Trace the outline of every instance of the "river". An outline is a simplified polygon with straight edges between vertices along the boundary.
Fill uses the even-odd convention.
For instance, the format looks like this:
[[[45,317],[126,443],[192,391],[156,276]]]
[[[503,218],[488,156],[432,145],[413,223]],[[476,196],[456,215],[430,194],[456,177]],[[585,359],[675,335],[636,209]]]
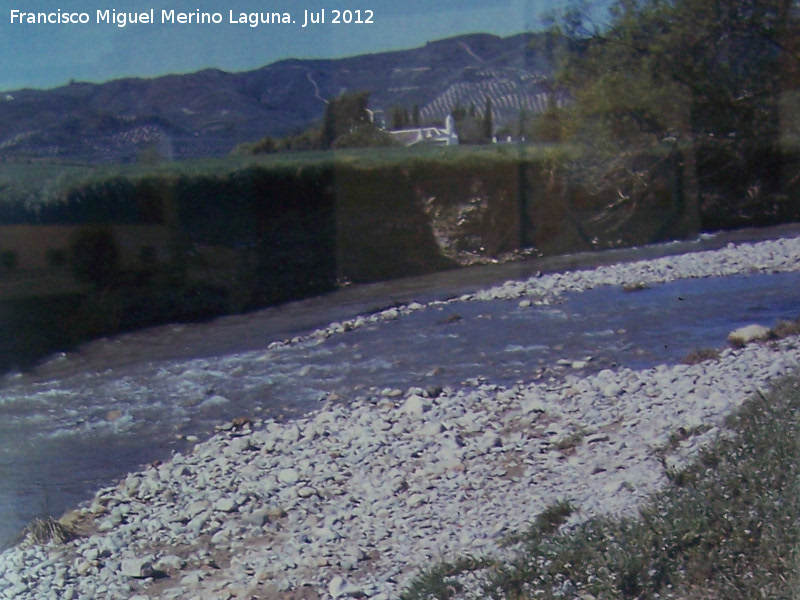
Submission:
[[[462,386],[481,378],[503,385],[547,375],[559,364],[586,361],[582,369],[563,366],[554,373],[585,373],[617,365],[638,368],[677,362],[692,349],[724,347],[728,332],[747,323],[773,324],[778,320],[799,317],[800,273],[770,274],[677,281],[630,293],[611,286],[565,296],[563,302],[550,306],[521,307],[518,301],[450,302],[325,338],[313,338],[269,350],[269,343],[299,336],[334,322],[413,300],[423,303],[445,299],[511,278],[525,277],[540,269],[550,270],[641,258],[722,245],[738,234],[725,234],[693,243],[476,268],[393,282],[351,288],[326,296],[203,324],[165,326],[88,344],[76,352],[55,356],[34,371],[6,376],[0,383],[0,542],[9,543],[22,526],[36,516],[60,513],[139,466],[191,448],[186,436],[208,437],[219,424],[236,417],[293,418],[310,410],[334,393],[344,402],[360,396],[377,396],[385,388]],[[750,236],[769,237],[765,231]]]

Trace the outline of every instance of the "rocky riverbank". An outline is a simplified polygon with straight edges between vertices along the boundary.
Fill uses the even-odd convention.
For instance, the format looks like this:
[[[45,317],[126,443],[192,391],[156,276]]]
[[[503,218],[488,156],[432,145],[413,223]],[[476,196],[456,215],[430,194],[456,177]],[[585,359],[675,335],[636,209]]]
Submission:
[[[226,425],[218,435],[169,461],[129,475],[116,486],[99,491],[92,502],[69,516],[85,536],[63,545],[23,544],[0,555],[0,598],[238,598],[397,597],[420,567],[457,555],[496,555],[504,534],[523,529],[548,505],[567,498],[578,510],[573,521],[595,514],[634,514],[641,502],[666,481],[667,470],[679,470],[698,450],[724,432],[723,418],[770,381],[795,369],[800,361],[800,339],[789,338],[722,351],[718,358],[695,365],[663,365],[650,370],[608,369],[584,378],[569,373],[507,387],[476,379],[461,388],[372,390],[349,402],[333,398],[312,416],[290,422],[240,420]],[[561,294],[605,284],[640,286],[681,278],[797,269],[800,240],[790,239],[728,247],[722,250],[539,277],[486,290],[452,301],[516,299],[524,306],[556,302]],[[309,336],[329,336],[427,307],[418,303],[332,325]]]

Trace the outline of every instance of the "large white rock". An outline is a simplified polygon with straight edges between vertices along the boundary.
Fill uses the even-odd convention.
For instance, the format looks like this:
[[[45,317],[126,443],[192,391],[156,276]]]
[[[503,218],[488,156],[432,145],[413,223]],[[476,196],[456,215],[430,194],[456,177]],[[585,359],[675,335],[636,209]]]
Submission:
[[[152,562],[150,558],[134,558],[132,559],[125,559],[121,561],[120,571],[123,576],[134,578],[146,578],[152,576],[154,571]]]
[[[216,501],[214,505],[214,509],[218,511],[225,512],[231,512],[235,510],[238,506],[236,502],[231,498],[223,497]]]
[[[737,329],[730,333],[727,338],[729,343],[736,345],[745,345],[755,341],[759,341],[766,340],[769,335],[770,329],[764,326],[756,324],[752,324]]]
[[[347,583],[342,576],[336,576],[329,582],[328,589],[330,596],[335,599],[344,596],[346,591]]]
[[[426,401],[426,399],[418,395],[411,395],[404,403],[401,408],[402,412],[410,416],[420,416],[430,407],[430,403]]]
[[[299,481],[300,477],[299,473],[295,470],[291,468],[287,468],[280,471],[278,475],[278,480],[286,484],[293,484]]]

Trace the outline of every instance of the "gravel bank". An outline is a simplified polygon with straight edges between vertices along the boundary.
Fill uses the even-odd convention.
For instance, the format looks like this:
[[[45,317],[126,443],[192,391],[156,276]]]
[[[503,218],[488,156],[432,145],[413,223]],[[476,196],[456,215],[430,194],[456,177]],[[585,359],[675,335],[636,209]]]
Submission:
[[[287,423],[270,421],[232,424],[189,454],[129,475],[116,486],[99,491],[92,503],[76,512],[91,534],[62,546],[19,546],[0,555],[0,597],[19,599],[150,598],[397,597],[419,566],[461,554],[494,555],[503,534],[525,528],[549,503],[568,498],[579,510],[574,520],[598,513],[633,514],[642,500],[666,482],[665,470],[677,468],[721,433],[723,418],[771,380],[795,369],[800,361],[800,339],[789,339],[723,351],[719,359],[696,365],[665,365],[643,371],[605,370],[585,378],[572,375],[505,388],[480,380],[458,390],[383,390],[350,404],[331,402],[307,418]],[[563,293],[604,285],[650,285],[682,278],[797,269],[800,240],[786,239],[637,263],[542,276],[471,294],[456,301],[514,299],[532,305],[556,302]],[[393,319],[427,306],[413,304],[333,325],[308,336],[331,336],[376,320]]]
[[[736,244],[732,242],[722,249],[701,251],[649,260],[602,266],[596,268],[538,275],[525,280],[508,282],[446,301],[437,300],[426,304],[412,302],[373,314],[333,323],[329,327],[318,329],[308,335],[274,342],[269,347],[273,349],[315,338],[324,338],[368,325],[395,319],[412,312],[438,306],[470,301],[487,301],[520,299],[520,306],[538,306],[556,303],[567,293],[584,291],[606,285],[618,285],[634,289],[683,279],[796,271],[800,270],[800,236],[759,242]]]

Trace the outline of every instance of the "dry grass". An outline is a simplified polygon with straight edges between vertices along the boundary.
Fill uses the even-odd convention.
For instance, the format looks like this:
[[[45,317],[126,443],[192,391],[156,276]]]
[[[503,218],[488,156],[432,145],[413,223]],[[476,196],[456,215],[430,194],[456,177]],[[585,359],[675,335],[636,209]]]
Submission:
[[[768,336],[770,340],[779,340],[791,336],[800,335],[800,319],[793,321],[779,321],[770,331]]]
[[[80,535],[78,529],[70,524],[55,520],[51,517],[41,517],[33,520],[25,529],[25,540],[33,544],[42,545],[52,542],[59,544],[65,544],[81,536]]]
[[[691,352],[682,358],[681,363],[688,365],[694,365],[709,361],[714,361],[719,360],[720,352],[718,349],[710,348],[698,349]]]

